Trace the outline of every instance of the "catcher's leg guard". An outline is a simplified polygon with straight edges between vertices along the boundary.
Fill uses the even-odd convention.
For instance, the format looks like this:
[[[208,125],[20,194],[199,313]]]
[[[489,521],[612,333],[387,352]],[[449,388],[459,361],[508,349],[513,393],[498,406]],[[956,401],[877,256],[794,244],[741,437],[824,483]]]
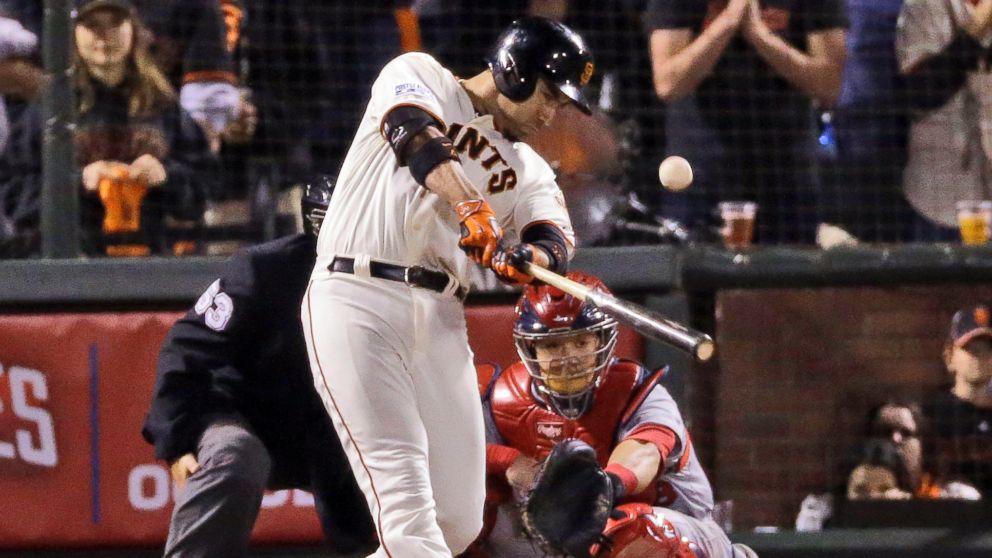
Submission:
[[[614,511],[614,515],[623,514],[617,519],[610,519],[603,534],[609,543],[594,549],[594,557],[599,558],[697,558],[694,544],[681,536],[674,525],[660,514],[656,514],[651,505],[640,503],[629,503],[617,507]]]

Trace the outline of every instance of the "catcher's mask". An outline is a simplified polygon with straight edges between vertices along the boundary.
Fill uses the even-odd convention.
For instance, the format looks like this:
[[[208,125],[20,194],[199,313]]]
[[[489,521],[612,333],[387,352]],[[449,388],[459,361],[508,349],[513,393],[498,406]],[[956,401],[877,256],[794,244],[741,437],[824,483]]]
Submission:
[[[305,233],[316,238],[319,234],[321,224],[326,215],[326,211],[335,187],[336,177],[329,175],[317,175],[306,184],[303,196],[301,200],[301,210]]]
[[[531,376],[537,393],[556,412],[569,419],[576,419],[588,411],[606,368],[610,363],[618,335],[618,323],[590,302],[584,302],[554,287],[543,285],[527,287],[516,306],[516,319],[513,332],[517,351]],[[605,285],[596,277],[578,272],[569,272],[567,277],[584,285],[609,293]]]

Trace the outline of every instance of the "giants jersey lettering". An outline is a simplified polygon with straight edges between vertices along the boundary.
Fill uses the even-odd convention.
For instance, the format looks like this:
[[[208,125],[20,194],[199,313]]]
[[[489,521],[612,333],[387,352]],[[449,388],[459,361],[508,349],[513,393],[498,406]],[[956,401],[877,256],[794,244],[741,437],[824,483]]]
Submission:
[[[514,244],[528,224],[547,221],[560,228],[571,243],[574,239],[565,204],[551,167],[525,143],[511,142],[494,128],[492,116],[476,114],[469,97],[456,78],[426,53],[409,53],[392,60],[382,71],[373,86],[371,100],[345,160],[320,235],[314,277],[327,273],[326,268],[335,255],[352,256],[366,254],[374,258],[406,265],[418,264],[448,271],[465,284],[470,261],[456,245],[461,234],[457,217],[447,203],[414,181],[407,167],[400,167],[381,130],[384,116],[396,106],[412,105],[427,111],[443,124],[444,132],[452,139],[465,173],[493,208],[507,236],[506,244]]]
[[[678,443],[667,459],[654,487],[639,495],[635,500],[672,509],[697,518],[707,517],[712,513],[713,501],[712,489],[692,447],[689,436],[676,404],[665,388],[655,383],[657,379],[642,367],[630,361],[616,360],[607,370],[589,411],[575,421],[564,418],[545,407],[534,397],[531,378],[523,363],[517,363],[504,371],[494,382],[486,405],[487,441],[511,446],[536,459],[543,459],[558,441],[571,437],[582,439],[596,450],[600,464],[605,466],[612,450],[640,425],[655,424],[669,428],[677,435]]]

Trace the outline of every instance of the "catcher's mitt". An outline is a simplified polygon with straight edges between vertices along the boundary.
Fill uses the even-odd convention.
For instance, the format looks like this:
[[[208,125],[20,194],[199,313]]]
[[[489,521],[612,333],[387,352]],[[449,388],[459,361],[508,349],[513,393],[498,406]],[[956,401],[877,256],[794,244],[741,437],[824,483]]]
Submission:
[[[536,477],[534,485],[522,503],[521,519],[527,536],[545,552],[554,556],[590,557],[590,546],[600,541],[614,503],[614,489],[607,473],[598,465],[595,450],[586,443],[576,439],[567,439],[557,444],[544,462]]]

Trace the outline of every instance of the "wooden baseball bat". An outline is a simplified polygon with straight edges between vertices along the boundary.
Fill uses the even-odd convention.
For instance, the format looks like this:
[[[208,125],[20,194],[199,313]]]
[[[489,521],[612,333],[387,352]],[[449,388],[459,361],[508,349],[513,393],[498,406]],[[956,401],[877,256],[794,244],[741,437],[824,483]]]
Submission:
[[[715,351],[714,340],[707,334],[689,329],[683,325],[668,319],[653,311],[639,305],[619,299],[600,290],[588,287],[537,265],[526,262],[524,272],[581,300],[588,300],[618,321],[630,326],[637,331],[647,336],[675,347],[688,353],[701,363],[711,359]]]

